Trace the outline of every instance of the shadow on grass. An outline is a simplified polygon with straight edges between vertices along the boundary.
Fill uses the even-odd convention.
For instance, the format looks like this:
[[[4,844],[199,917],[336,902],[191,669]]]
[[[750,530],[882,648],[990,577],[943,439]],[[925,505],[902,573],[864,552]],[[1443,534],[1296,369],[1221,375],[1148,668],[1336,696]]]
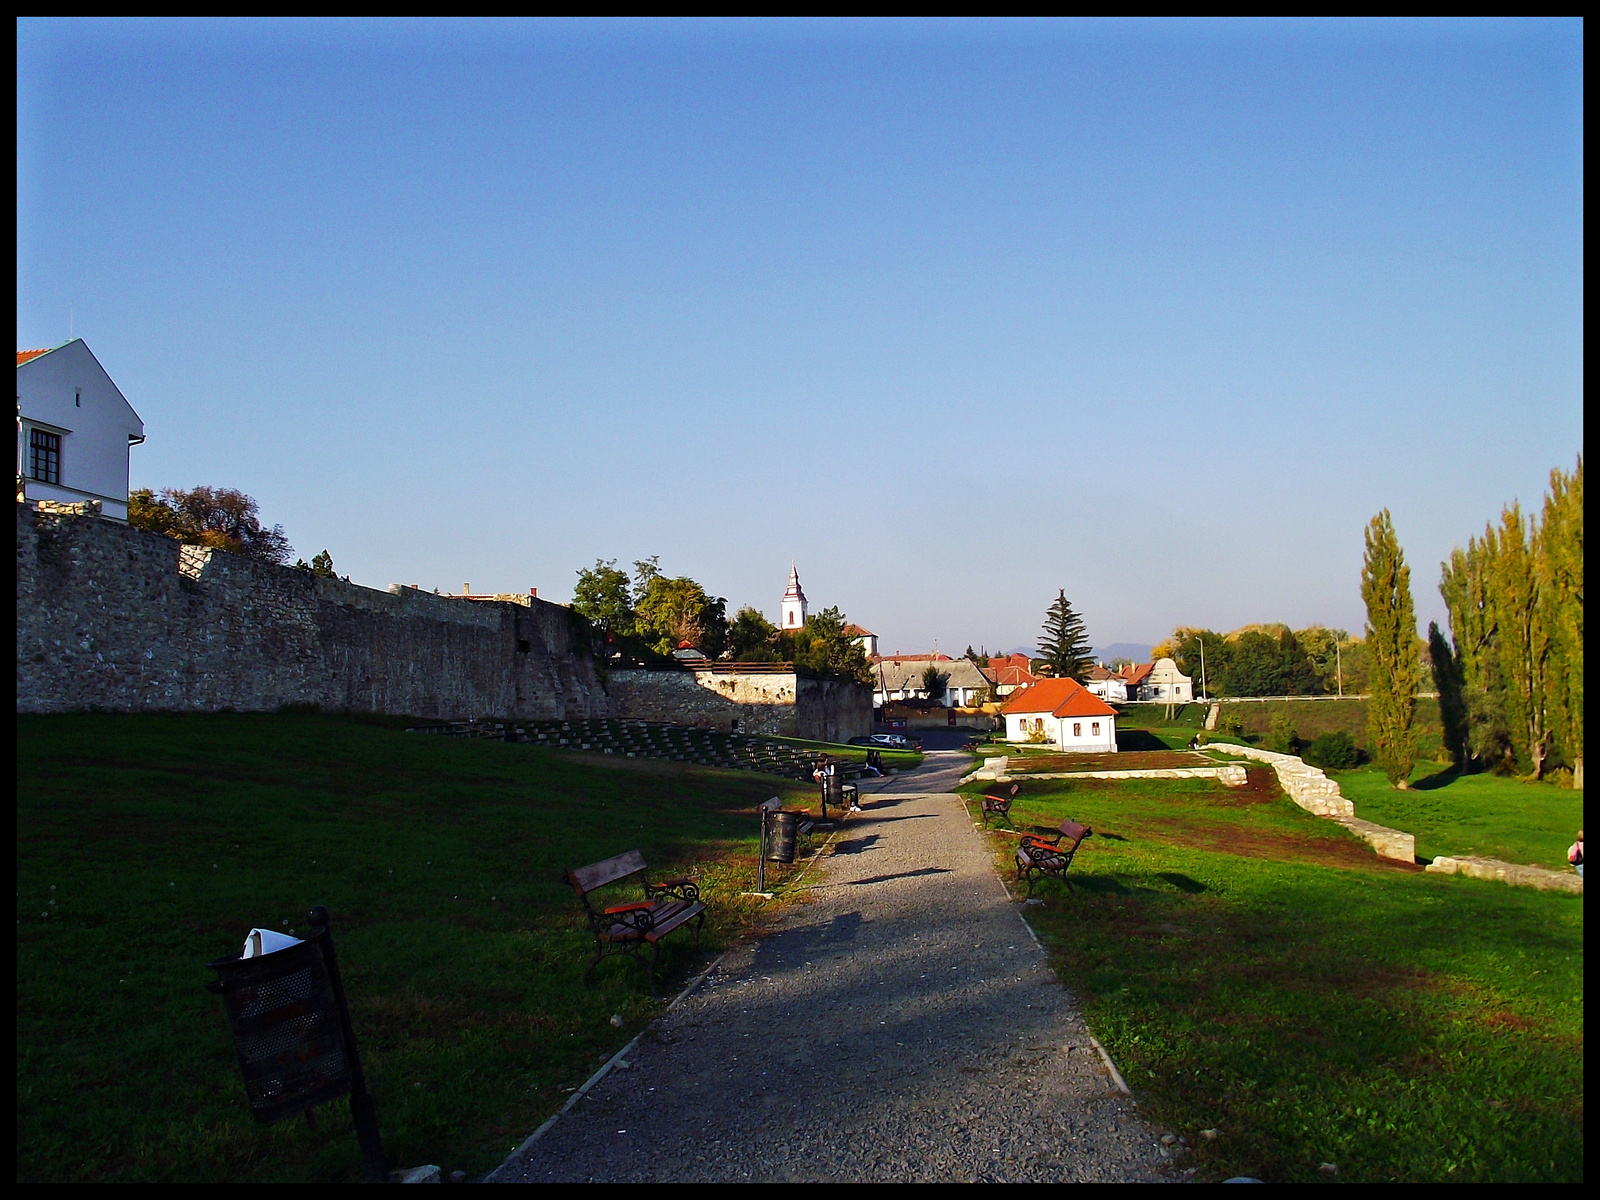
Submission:
[[[1416,791],[1430,791],[1445,788],[1460,778],[1461,772],[1457,766],[1451,765],[1442,771],[1415,782],[1410,786]]]
[[[1157,876],[1185,893],[1192,894],[1204,893],[1208,890],[1204,884],[1187,875],[1175,872],[1160,872]]]
[[[1173,748],[1155,734],[1146,730],[1136,729],[1123,729],[1116,732],[1118,752],[1168,750]]]

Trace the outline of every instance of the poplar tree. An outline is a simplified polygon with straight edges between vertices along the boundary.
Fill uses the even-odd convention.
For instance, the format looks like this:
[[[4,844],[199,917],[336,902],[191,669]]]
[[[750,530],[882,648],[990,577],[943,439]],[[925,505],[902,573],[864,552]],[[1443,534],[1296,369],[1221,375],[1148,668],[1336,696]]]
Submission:
[[[1580,454],[1574,472],[1569,476],[1557,469],[1551,472],[1551,489],[1545,500],[1537,565],[1542,587],[1543,620],[1550,642],[1550,663],[1546,675],[1547,706],[1556,743],[1573,773],[1572,787],[1583,788],[1583,556],[1582,459]]]
[[[1091,649],[1081,616],[1073,610],[1062,588],[1057,599],[1047,611],[1047,618],[1042,628],[1043,636],[1038,648],[1041,656],[1048,664],[1054,677],[1080,680],[1093,664]]]
[[[1538,564],[1540,531],[1524,519],[1518,503],[1503,509],[1497,551],[1491,563],[1489,596],[1497,632],[1496,642],[1504,687],[1505,718],[1516,759],[1536,779],[1542,777],[1551,742],[1548,708],[1547,674],[1551,644],[1544,619]]]
[[[1370,658],[1369,740],[1378,763],[1394,787],[1406,789],[1416,758],[1414,720],[1420,665],[1416,649],[1418,637],[1407,568],[1387,509],[1371,520],[1365,534],[1365,555],[1362,574],[1362,594],[1367,613],[1366,639]]]
[[[1449,561],[1441,565],[1440,593],[1446,604],[1466,712],[1469,767],[1502,762],[1510,755],[1511,745],[1504,714],[1504,684],[1499,665],[1498,634],[1491,598],[1493,566],[1498,550],[1498,540],[1492,527],[1487,529],[1482,540],[1470,538],[1466,549],[1454,548]]]

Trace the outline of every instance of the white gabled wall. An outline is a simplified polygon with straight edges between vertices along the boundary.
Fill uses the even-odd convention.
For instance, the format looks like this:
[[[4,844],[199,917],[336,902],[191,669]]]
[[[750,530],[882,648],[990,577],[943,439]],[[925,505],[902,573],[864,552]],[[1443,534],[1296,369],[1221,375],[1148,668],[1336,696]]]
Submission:
[[[79,338],[17,367],[17,394],[21,425],[18,436],[18,473],[27,477],[27,497],[71,502],[89,498],[102,500],[104,515],[125,520],[127,514],[130,438],[143,438],[143,423],[83,341]],[[59,486],[53,486],[30,478],[30,432],[35,427],[61,436]]]

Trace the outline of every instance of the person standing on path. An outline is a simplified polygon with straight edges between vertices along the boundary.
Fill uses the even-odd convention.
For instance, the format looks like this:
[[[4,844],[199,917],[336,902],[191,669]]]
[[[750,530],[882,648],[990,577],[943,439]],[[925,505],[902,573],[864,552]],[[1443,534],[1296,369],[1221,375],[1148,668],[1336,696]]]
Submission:
[[[1569,849],[1568,860],[1575,868],[1576,872],[1580,879],[1583,877],[1583,832],[1580,828],[1577,834],[1577,840]]]

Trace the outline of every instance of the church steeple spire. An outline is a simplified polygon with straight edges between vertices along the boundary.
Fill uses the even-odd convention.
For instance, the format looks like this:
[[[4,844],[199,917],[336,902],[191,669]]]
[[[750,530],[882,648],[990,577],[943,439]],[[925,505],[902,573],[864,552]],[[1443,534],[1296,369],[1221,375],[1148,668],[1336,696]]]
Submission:
[[[781,606],[781,629],[797,629],[804,626],[807,618],[807,601],[800,584],[796,567],[792,561],[786,591]]]

